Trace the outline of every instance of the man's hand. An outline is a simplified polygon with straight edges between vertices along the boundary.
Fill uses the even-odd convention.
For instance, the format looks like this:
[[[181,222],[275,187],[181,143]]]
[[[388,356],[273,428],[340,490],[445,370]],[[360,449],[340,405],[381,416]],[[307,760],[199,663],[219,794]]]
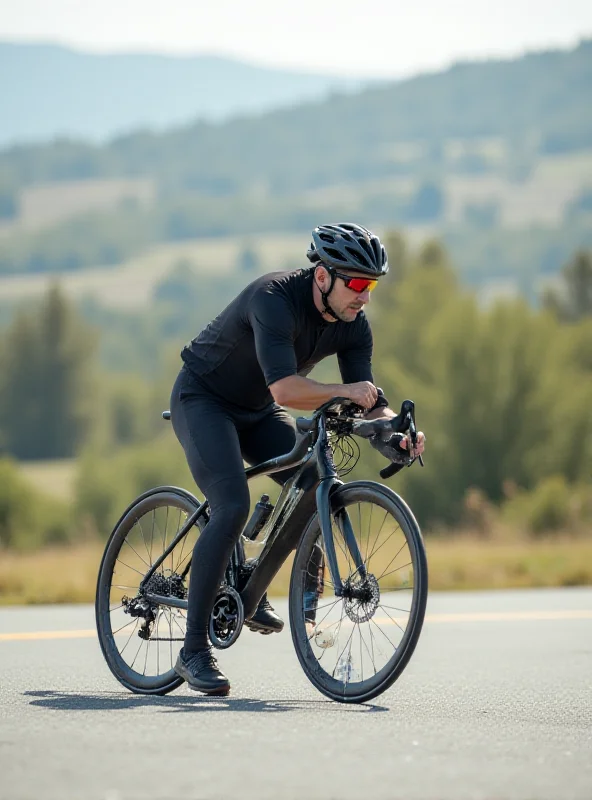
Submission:
[[[346,389],[346,396],[351,400],[364,408],[371,409],[377,401],[378,395],[376,387],[370,382],[365,381],[349,384],[344,384],[344,389]]]
[[[424,432],[418,431],[416,444],[414,448],[412,448],[411,437],[407,434],[401,441],[399,446],[404,449],[409,450],[411,456],[415,458],[422,454],[424,452],[425,442],[425,437]]]

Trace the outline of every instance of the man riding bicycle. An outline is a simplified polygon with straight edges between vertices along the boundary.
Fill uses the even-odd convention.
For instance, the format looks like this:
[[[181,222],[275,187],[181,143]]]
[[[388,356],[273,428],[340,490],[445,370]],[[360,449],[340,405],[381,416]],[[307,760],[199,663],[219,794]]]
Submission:
[[[183,447],[194,480],[209,502],[211,517],[195,543],[190,577],[186,637],[174,669],[192,688],[210,694],[227,694],[231,685],[218,666],[208,641],[209,618],[229,559],[245,525],[250,510],[250,498],[243,463],[256,464],[289,452],[296,441],[295,421],[282,406],[305,410],[315,409],[335,396],[346,397],[367,410],[367,419],[395,416],[382,392],[374,386],[371,366],[372,334],[363,309],[380,277],[388,272],[387,254],[377,235],[358,225],[348,223],[316,227],[307,254],[313,268],[267,274],[250,283],[180,354],[184,363],[172,391],[170,407],[174,432]],[[263,595],[254,615],[245,623],[252,629],[267,633],[281,631],[284,624]],[[336,353],[343,384],[322,384],[305,376],[324,358]],[[419,432],[413,456],[423,453],[424,435]],[[295,470],[286,470],[272,476],[281,485]]]

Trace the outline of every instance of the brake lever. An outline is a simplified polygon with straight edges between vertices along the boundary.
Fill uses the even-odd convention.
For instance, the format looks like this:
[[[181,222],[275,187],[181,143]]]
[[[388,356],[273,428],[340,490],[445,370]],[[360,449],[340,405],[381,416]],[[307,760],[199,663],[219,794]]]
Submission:
[[[409,432],[411,440],[412,448],[414,450],[417,443],[417,430],[413,419],[410,414],[409,427]],[[418,459],[421,466],[423,467],[424,465],[423,459],[421,455],[415,457],[411,463],[417,459]]]

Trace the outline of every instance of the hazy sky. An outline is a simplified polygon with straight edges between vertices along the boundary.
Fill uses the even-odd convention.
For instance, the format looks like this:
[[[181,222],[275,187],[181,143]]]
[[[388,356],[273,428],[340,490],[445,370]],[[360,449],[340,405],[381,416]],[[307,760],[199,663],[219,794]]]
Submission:
[[[569,46],[592,33],[592,2],[588,0],[413,0],[403,3],[393,0],[291,0],[196,0],[61,0],[0,0],[0,39],[55,41],[97,51],[145,51],[169,53],[215,53],[231,55],[253,62],[344,74],[397,76],[443,66],[460,58],[511,55],[548,46]]]

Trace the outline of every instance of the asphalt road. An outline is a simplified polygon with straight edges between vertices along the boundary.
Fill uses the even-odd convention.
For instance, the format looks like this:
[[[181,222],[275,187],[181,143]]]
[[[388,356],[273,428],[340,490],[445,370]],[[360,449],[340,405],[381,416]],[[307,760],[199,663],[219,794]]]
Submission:
[[[592,798],[592,589],[430,595],[428,618],[414,656],[402,677],[389,691],[367,706],[345,706],[325,700],[308,682],[298,664],[288,631],[267,638],[245,630],[239,641],[219,658],[234,687],[229,699],[206,698],[183,688],[164,698],[136,696],[123,690],[108,671],[93,633],[93,609],[87,606],[0,609],[0,799],[105,800],[227,798],[267,800],[348,798],[471,799],[571,800]]]

